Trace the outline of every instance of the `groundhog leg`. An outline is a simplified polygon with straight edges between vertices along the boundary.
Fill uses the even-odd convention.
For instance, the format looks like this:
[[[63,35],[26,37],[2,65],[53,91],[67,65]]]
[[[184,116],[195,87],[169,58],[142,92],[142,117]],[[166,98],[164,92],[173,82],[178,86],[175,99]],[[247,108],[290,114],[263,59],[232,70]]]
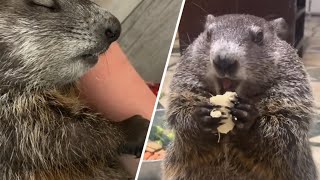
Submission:
[[[251,119],[257,117],[256,112],[251,112],[254,107],[252,104],[242,104],[231,111],[237,117],[236,126],[236,134],[232,137],[236,142],[238,138],[238,144],[235,145],[235,161],[239,160],[242,165],[255,177],[261,177],[261,179],[284,180],[302,180],[315,180],[317,179],[315,167],[309,146],[307,132],[309,122],[304,115],[284,110],[280,110],[276,113],[261,116],[256,119],[256,123],[251,123],[255,120]]]

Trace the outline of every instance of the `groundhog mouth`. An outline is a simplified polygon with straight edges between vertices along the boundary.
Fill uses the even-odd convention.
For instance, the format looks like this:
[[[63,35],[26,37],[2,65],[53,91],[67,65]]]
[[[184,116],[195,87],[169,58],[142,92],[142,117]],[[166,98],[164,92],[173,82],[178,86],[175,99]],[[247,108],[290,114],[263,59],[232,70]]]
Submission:
[[[98,59],[99,59],[99,55],[100,55],[106,52],[108,48],[109,47],[105,48],[99,52],[95,53],[89,53],[81,55],[81,59],[82,59],[90,64],[94,64],[97,63]]]
[[[99,55],[100,54],[85,54],[81,56],[82,59],[87,62],[91,64],[93,64],[97,63]]]
[[[218,81],[220,88],[220,93],[224,94],[227,91],[235,92],[237,87],[238,87],[239,83],[239,81],[238,80],[234,80],[226,78],[220,78],[222,79],[218,79]]]
[[[94,50],[90,51],[90,53],[86,53],[82,55],[81,54],[81,59],[82,59],[90,64],[96,64],[98,60],[100,55],[104,53],[108,50],[109,46],[106,46],[104,47],[99,50]],[[91,53],[92,51],[94,53]]]

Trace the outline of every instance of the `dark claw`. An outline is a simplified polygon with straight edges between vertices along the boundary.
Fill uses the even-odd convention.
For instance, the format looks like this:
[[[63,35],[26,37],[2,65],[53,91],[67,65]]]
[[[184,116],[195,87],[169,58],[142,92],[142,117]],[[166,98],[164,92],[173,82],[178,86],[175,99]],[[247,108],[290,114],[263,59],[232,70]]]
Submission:
[[[236,118],[238,117],[233,116],[232,115],[232,120],[235,121],[239,120]]]
[[[229,101],[235,105],[240,103],[239,102],[238,100],[237,100],[231,100],[233,101]]]
[[[236,119],[245,120],[248,118],[249,113],[245,111],[239,109],[233,108],[231,110],[231,114],[236,117],[238,118]]]
[[[259,115],[257,109],[252,105],[251,104],[248,99],[246,99],[238,97],[239,103],[235,104],[236,105],[232,108],[231,109],[231,113],[233,117],[232,119],[238,129],[244,130],[248,130],[251,128],[258,116]]]

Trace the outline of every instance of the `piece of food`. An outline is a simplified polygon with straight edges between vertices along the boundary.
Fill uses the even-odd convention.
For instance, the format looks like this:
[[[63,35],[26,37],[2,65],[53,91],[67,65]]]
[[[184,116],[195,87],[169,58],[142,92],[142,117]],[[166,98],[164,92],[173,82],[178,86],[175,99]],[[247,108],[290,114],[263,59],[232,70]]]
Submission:
[[[150,135],[149,139],[153,141],[159,140],[159,138],[163,135],[164,131],[164,129],[159,126],[152,126]]]
[[[142,159],[147,160],[153,155],[151,152],[146,151],[144,154],[144,158]]]
[[[231,118],[226,119],[221,121],[225,124],[219,126],[217,129],[219,133],[226,134],[233,129],[235,125]]]
[[[234,127],[235,125],[232,120],[232,115],[230,114],[230,110],[227,108],[232,108],[234,105],[234,101],[236,100],[237,94],[234,92],[228,92],[228,90],[225,94],[221,95],[214,96],[210,98],[210,101],[212,104],[221,106],[221,108],[217,109],[213,109],[213,110],[210,114],[213,118],[217,118],[222,116],[227,118],[221,121],[225,124],[219,126],[217,129],[219,133],[226,134],[231,131]]]
[[[162,145],[158,143],[151,141],[150,140],[147,144],[147,148],[150,148],[156,151],[162,149]]]
[[[236,100],[237,94],[234,92],[227,91],[225,94],[221,95],[217,95],[210,98],[210,102],[215,105],[218,105],[226,107],[233,107],[234,103],[233,105],[232,101]]]
[[[167,135],[168,138],[171,142],[174,138],[174,133],[173,132],[169,132]]]
[[[217,110],[212,110],[210,114],[213,118],[218,118],[222,116],[222,115],[221,111]]]
[[[174,137],[174,133],[170,130],[162,128],[164,127],[158,126],[152,126],[149,138],[149,140],[158,144],[163,148],[165,149],[168,144],[172,141]]]
[[[157,160],[158,156],[157,154],[154,154],[147,159],[149,160]]]
[[[146,147],[146,151],[151,152],[152,153],[156,151],[156,150],[153,149],[149,147]]]
[[[166,154],[167,153],[163,150],[161,150],[155,153],[158,155],[158,159],[164,159]]]

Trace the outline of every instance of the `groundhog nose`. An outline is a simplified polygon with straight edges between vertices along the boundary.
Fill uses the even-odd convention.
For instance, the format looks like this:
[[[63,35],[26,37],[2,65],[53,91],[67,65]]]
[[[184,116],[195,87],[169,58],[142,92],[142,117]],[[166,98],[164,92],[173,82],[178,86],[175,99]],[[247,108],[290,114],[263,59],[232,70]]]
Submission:
[[[113,42],[117,40],[119,38],[120,34],[120,30],[116,29],[114,29],[108,28],[105,32],[105,34],[109,42]]]
[[[231,73],[235,72],[238,66],[238,62],[236,60],[227,58],[221,58],[219,55],[213,62],[216,69],[220,72],[225,73],[223,74],[227,73]]]
[[[112,21],[111,25],[105,30],[105,34],[107,38],[110,43],[116,41],[119,37],[121,33],[121,25],[119,21],[118,21],[115,17]]]
[[[120,30],[115,30],[110,28],[105,31],[105,35],[107,36],[109,42],[111,42],[115,41],[119,38],[120,34]]]

